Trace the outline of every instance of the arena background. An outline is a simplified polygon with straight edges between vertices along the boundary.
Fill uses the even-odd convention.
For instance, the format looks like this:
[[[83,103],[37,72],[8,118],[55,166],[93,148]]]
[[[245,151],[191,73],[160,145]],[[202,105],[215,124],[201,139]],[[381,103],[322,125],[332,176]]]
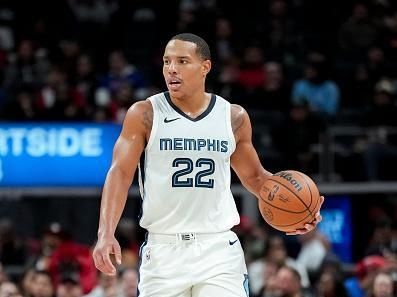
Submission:
[[[54,251],[65,238],[88,248],[95,244],[101,189],[110,162],[112,148],[126,111],[131,104],[165,89],[162,77],[162,52],[168,39],[179,32],[193,32],[207,40],[212,50],[213,68],[208,78],[208,91],[216,93],[246,108],[252,120],[254,144],[265,168],[274,173],[285,168],[304,171],[315,180],[326,199],[323,208],[323,220],[312,240],[321,241],[327,252],[321,263],[337,263],[346,286],[355,275],[359,281],[381,268],[396,272],[397,232],[397,172],[397,107],[397,4],[390,0],[346,1],[285,0],[245,1],[208,0],[154,1],[91,0],[27,1],[1,0],[0,5],[0,257],[4,273],[17,283],[30,268],[47,269]],[[255,201],[234,176],[232,189],[242,216],[242,224],[236,228],[244,246],[249,264],[262,258],[270,236],[281,235],[290,258],[299,258],[304,242],[297,237],[287,237],[267,226],[260,217]],[[137,186],[133,184],[118,234],[130,266],[135,267],[138,247],[145,233],[136,226],[141,206]],[[311,284],[306,290],[316,293],[323,266],[308,267]],[[54,236],[56,244],[47,250],[47,236]],[[366,265],[369,256],[376,264]],[[370,284],[362,290],[370,291]],[[396,273],[390,273],[397,282]]]

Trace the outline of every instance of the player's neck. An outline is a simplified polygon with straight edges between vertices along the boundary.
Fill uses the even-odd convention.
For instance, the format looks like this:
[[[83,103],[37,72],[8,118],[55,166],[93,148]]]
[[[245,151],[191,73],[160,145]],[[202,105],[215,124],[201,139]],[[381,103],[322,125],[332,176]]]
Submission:
[[[171,98],[172,102],[187,115],[192,118],[194,118],[198,116],[206,110],[211,100],[211,94],[204,92],[199,92],[187,98],[172,98],[172,95]]]

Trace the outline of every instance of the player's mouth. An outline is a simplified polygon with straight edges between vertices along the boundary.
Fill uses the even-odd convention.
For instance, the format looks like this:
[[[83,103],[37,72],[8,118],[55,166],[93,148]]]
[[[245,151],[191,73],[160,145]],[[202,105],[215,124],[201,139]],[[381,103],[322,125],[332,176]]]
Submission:
[[[182,81],[180,79],[176,78],[172,78],[168,80],[167,83],[170,90],[178,90],[180,87],[182,83]]]

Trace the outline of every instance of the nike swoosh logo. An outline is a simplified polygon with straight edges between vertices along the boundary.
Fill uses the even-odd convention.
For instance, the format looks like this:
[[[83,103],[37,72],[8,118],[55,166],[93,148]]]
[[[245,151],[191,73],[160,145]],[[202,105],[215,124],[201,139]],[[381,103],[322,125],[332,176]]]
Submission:
[[[229,240],[229,245],[233,245],[239,240],[232,241]]]
[[[170,119],[165,118],[164,121],[164,123],[169,123],[179,119],[181,118],[179,116],[178,118]]]

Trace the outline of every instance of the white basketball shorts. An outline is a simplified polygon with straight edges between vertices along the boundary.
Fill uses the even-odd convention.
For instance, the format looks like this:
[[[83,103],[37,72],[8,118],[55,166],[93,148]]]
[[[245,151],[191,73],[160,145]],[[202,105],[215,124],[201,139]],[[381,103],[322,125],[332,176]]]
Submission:
[[[145,242],[141,248],[140,254],[139,281],[138,288],[140,297],[248,297],[248,276],[242,247],[235,233],[230,231],[220,233],[200,234],[195,233],[170,235],[149,233]]]

